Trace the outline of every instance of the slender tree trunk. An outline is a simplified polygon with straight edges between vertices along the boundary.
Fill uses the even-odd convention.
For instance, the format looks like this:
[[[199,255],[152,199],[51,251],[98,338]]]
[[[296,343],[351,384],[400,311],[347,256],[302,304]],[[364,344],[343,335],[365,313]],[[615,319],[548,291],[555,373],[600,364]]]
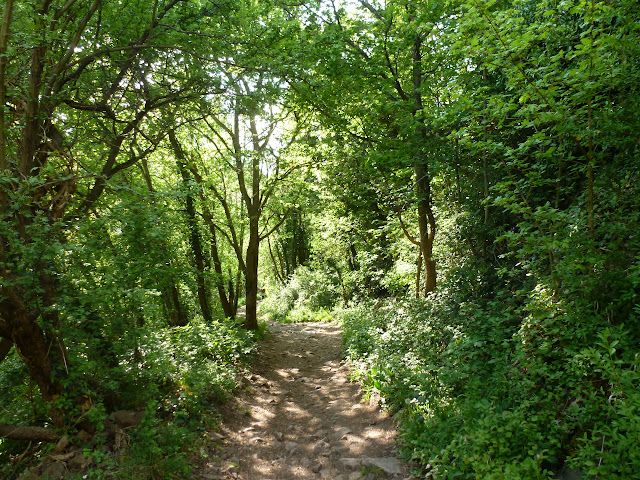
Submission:
[[[337,263],[333,263],[333,267],[336,272],[341,287],[342,295],[345,305],[347,304],[349,300],[349,296],[345,285],[343,276],[341,271]]]
[[[415,287],[415,297],[418,298],[420,297],[420,290],[421,292],[420,286],[421,280],[422,262],[423,264],[422,257],[422,250],[420,247],[417,260],[416,278]]]
[[[187,318],[184,314],[183,308],[181,304],[179,292],[174,282],[172,280],[169,285],[162,288],[161,291],[162,298],[164,303],[170,326],[185,326],[188,322]]]
[[[359,263],[357,259],[357,252],[353,243],[350,243],[348,253],[348,262],[349,270],[353,272],[354,272],[360,269],[360,267]]]
[[[269,253],[274,269],[274,275],[279,283],[284,286],[286,282],[285,283],[286,274],[284,270],[282,261],[279,255],[281,252],[277,251],[278,255],[278,259],[275,254],[274,256],[273,250],[270,239],[268,239],[268,249]]]
[[[27,366],[30,377],[38,386],[44,401],[50,403],[49,412],[53,424],[57,427],[62,427],[64,417],[62,411],[52,403],[62,394],[62,386],[59,381],[53,379],[53,368],[52,353],[57,351],[58,339],[50,335],[46,335],[38,323],[39,311],[25,306],[22,299],[22,295],[13,287],[4,287],[2,293],[5,298],[0,303],[0,317],[8,323],[11,329],[11,337],[19,354]]]
[[[258,219],[255,213],[250,214],[250,233],[246,256],[246,265],[247,267],[245,279],[246,285],[246,309],[245,328],[252,330],[258,330],[257,315],[258,272],[259,250],[259,240]]]
[[[435,262],[432,258],[433,246],[436,226],[431,204],[430,179],[427,159],[423,151],[427,142],[427,131],[422,114],[423,106],[421,93],[422,83],[421,49],[422,41],[419,32],[415,37],[412,55],[412,71],[414,104],[413,111],[416,122],[416,139],[414,165],[414,170],[418,201],[418,222],[420,238],[419,240],[422,252],[425,269],[425,295],[434,290],[436,286],[436,267]]]
[[[13,9],[13,0],[6,0],[4,9],[2,25],[0,29],[0,173],[4,173],[4,171],[7,167],[6,156],[6,148],[7,144],[6,133],[6,127],[4,107],[6,103],[6,90],[5,73],[8,60],[6,53],[8,44],[9,32]],[[0,205],[5,204],[3,199]],[[0,195],[4,195],[4,193],[0,193]]]
[[[181,302],[179,291],[172,274],[168,279],[169,284],[161,288],[162,299],[166,309],[169,322],[171,326],[183,326],[187,324],[188,320]],[[141,160],[140,166],[145,182],[150,193],[155,194],[153,183],[148,166],[149,165],[146,157]],[[166,253],[167,247],[165,242],[161,242],[161,250]]]
[[[186,212],[190,233],[190,242],[196,266],[196,279],[198,298],[204,320],[207,322],[212,322],[212,316],[209,301],[209,295],[206,287],[205,276],[205,261],[199,232],[194,200],[190,185],[191,181],[190,173],[186,166],[184,153],[178,142],[175,131],[171,130],[169,133],[169,139],[175,154],[178,168],[181,174],[185,188],[187,189],[186,198]]]
[[[211,236],[211,257],[216,277],[215,281],[223,311],[226,318],[235,318],[236,314],[236,310],[233,303],[233,285],[231,284],[228,294],[225,290],[224,277],[222,267],[222,263],[220,258],[217,238],[216,229],[211,213],[205,205],[203,208],[203,216],[209,228]]]
[[[422,163],[417,163],[414,168],[417,179],[418,201],[418,220],[420,239],[420,244],[425,270],[425,295],[435,290],[436,284],[436,267],[435,262],[432,258],[435,233],[435,220],[431,209],[430,198],[430,186],[426,167]]]
[[[249,239],[247,247],[246,256],[245,288],[246,298],[246,307],[245,328],[252,330],[258,330],[257,313],[258,275],[259,249],[260,239],[259,222],[263,205],[261,200],[260,183],[261,176],[260,167],[260,157],[264,147],[260,143],[257,128],[255,115],[251,115],[249,119],[253,148],[251,163],[251,195],[247,190],[245,185],[243,195],[249,219]]]
[[[242,281],[243,273],[240,269],[236,272],[235,293],[233,304],[233,308],[237,313],[238,307],[238,302],[241,295],[242,287]],[[233,286],[231,278],[229,281],[229,287],[230,292]],[[231,271],[229,271],[230,278],[231,276]]]

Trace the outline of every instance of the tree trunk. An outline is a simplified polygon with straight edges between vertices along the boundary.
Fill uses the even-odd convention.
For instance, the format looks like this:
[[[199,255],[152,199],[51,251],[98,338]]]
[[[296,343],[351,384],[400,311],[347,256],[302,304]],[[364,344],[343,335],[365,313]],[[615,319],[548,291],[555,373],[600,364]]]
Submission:
[[[33,442],[57,442],[61,435],[53,429],[31,426],[19,426],[0,423],[0,439],[8,438],[8,439],[32,441]]]
[[[183,184],[186,190],[186,212],[190,235],[189,237],[196,267],[196,279],[198,298],[204,320],[209,323],[213,321],[209,302],[209,297],[205,280],[205,261],[199,232],[194,200],[190,185],[191,181],[190,171],[186,168],[184,152],[179,144],[174,130],[169,130],[169,139],[172,146],[179,170],[183,180]]]
[[[161,288],[161,295],[166,309],[169,322],[171,326],[183,326],[188,323],[188,319],[184,312],[184,309],[181,303],[179,291],[176,285],[172,275],[168,278],[169,284]],[[141,171],[149,192],[154,196],[155,190],[150,172],[148,166],[148,161],[146,157],[141,160],[140,167]],[[164,240],[161,244],[161,250],[166,253],[167,246]]]
[[[263,206],[262,201],[260,187],[261,174],[260,169],[260,157],[266,143],[261,145],[257,129],[255,114],[250,114],[249,122],[253,148],[251,162],[251,193],[247,189],[244,180],[244,170],[238,167],[238,176],[249,220],[249,239],[246,252],[245,291],[246,306],[245,329],[258,330],[257,313],[258,276],[259,248],[260,241],[259,222]],[[241,157],[237,156],[236,161],[238,165],[242,165]],[[235,131],[240,132],[236,125]],[[239,115],[236,113],[236,123]],[[241,150],[236,150],[237,154]]]
[[[0,363],[6,358],[10,351],[13,346],[13,342],[9,339],[5,338],[0,338]]]
[[[242,283],[243,271],[239,270],[236,273],[235,291],[235,295],[233,301],[233,308],[236,313],[238,309],[238,302],[241,295],[242,289]],[[229,292],[233,288],[231,277],[231,271],[229,271]]]
[[[4,171],[7,167],[6,156],[6,129],[5,118],[6,90],[5,73],[8,60],[6,53],[8,44],[9,30],[13,9],[13,0],[6,0],[4,9],[2,25],[0,29],[0,173],[4,173]],[[3,200],[0,205],[5,205]],[[0,193],[1,196],[5,193]]]
[[[422,265],[423,261],[422,260],[422,251],[420,247],[418,255],[416,272],[415,293],[415,297],[418,298],[420,297],[420,289],[421,277]]]
[[[59,427],[63,426],[63,414],[53,403],[62,393],[62,386],[58,380],[53,378],[53,364],[52,353],[59,351],[59,340],[50,333],[46,335],[38,322],[39,310],[26,308],[18,291],[13,287],[5,287],[2,292],[5,297],[0,304],[0,317],[11,327],[11,335],[17,351],[27,366],[30,377],[38,386],[44,401],[50,404],[49,413],[54,426]]]
[[[245,328],[252,330],[258,330],[257,315],[258,272],[259,250],[259,241],[258,218],[255,212],[250,212],[250,235],[246,253],[246,274],[245,278],[246,292],[246,307]]]
[[[162,288],[161,291],[162,298],[167,312],[167,316],[169,320],[169,324],[172,326],[183,326],[187,324],[188,320],[184,313],[183,308],[181,304],[179,292],[174,282],[172,280],[169,285]]]
[[[436,268],[436,264],[434,260],[430,259],[425,266],[426,270],[425,285],[425,297],[429,293],[435,290],[436,286],[436,277],[437,273]]]
[[[273,249],[269,238],[268,240],[268,249],[271,260],[273,265],[274,275],[279,284],[283,286],[287,283],[285,280],[286,276],[280,254],[279,250],[277,250],[278,257],[273,253]],[[275,248],[277,249],[277,244]]]
[[[418,194],[418,220],[420,239],[420,243],[425,271],[425,295],[435,290],[436,284],[436,265],[432,258],[433,247],[433,243],[435,235],[435,220],[432,212],[430,198],[430,186],[426,167],[420,163],[416,163],[415,168],[416,181]]]
[[[202,216],[209,230],[211,237],[210,253],[214,271],[216,275],[215,282],[218,292],[221,305],[226,318],[235,318],[237,311],[237,302],[234,301],[234,289],[233,282],[230,275],[228,285],[228,295],[225,289],[225,283],[220,256],[216,230],[218,227],[215,222],[207,200],[202,189],[203,187],[203,180],[195,165],[192,165],[190,170],[200,188],[200,198],[202,205]],[[224,197],[221,197],[215,188],[213,189],[223,207],[229,221],[231,220],[231,213]],[[232,234],[232,246],[237,253],[241,249],[239,244],[233,245],[238,242],[236,235]],[[239,269],[242,269],[244,263],[240,261],[241,253],[239,256]]]
[[[436,226],[431,204],[430,181],[428,162],[424,152],[428,139],[427,130],[422,112],[423,106],[421,93],[422,83],[422,60],[421,49],[422,41],[421,34],[417,33],[415,37],[412,55],[413,99],[414,97],[413,114],[416,119],[416,139],[414,163],[414,169],[418,203],[418,222],[420,239],[419,240],[425,268],[425,296],[436,288],[436,265],[432,258],[433,246]]]
[[[215,225],[211,214],[208,208],[204,205],[203,210],[204,214],[203,215],[209,229],[211,236],[211,256],[216,278],[215,282],[217,287],[221,304],[225,317],[233,319],[236,315],[236,310],[234,307],[233,296],[233,284],[230,285],[228,295],[225,289],[225,285],[221,259],[220,258],[218,245]]]
[[[348,264],[349,270],[352,272],[358,271],[361,268],[357,259],[357,252],[353,243],[350,243],[349,245],[347,262]]]

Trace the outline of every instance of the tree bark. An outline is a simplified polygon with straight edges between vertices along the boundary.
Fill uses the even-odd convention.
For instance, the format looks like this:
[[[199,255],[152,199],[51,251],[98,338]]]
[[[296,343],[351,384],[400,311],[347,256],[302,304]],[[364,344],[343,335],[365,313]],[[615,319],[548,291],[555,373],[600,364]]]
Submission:
[[[425,295],[435,290],[436,284],[436,267],[435,262],[432,258],[434,237],[435,237],[435,219],[432,212],[430,197],[430,185],[427,168],[423,163],[417,162],[414,167],[415,171],[418,197],[418,220],[420,239],[420,243],[425,271]]]
[[[10,351],[13,346],[13,342],[10,340],[6,338],[0,338],[0,363],[6,358]]]
[[[0,303],[0,317],[7,321],[11,329],[11,336],[18,353],[26,364],[31,379],[38,385],[43,399],[46,403],[50,403],[49,413],[54,426],[61,427],[63,423],[63,414],[53,403],[62,393],[62,387],[59,381],[52,376],[53,368],[52,353],[58,351],[58,339],[50,335],[47,337],[37,320],[40,315],[39,310],[27,308],[24,304],[20,293],[13,287],[4,287],[2,293],[5,297]]]
[[[420,286],[421,280],[422,262],[423,264],[422,257],[422,250],[420,249],[418,254],[417,263],[416,273],[415,292],[415,297],[418,298],[420,297]]]
[[[243,195],[245,202],[249,219],[249,239],[246,254],[246,270],[245,274],[246,296],[246,307],[245,328],[252,330],[258,330],[257,313],[258,271],[260,237],[259,228],[259,222],[262,210],[262,204],[260,192],[261,175],[259,165],[261,153],[264,149],[260,142],[256,122],[256,115],[252,113],[249,119],[250,130],[252,138],[253,149],[251,161],[251,197],[245,187]]]
[[[195,165],[192,165],[190,170],[193,175],[196,182],[200,187],[200,198],[202,205],[202,216],[209,230],[211,237],[210,254],[216,276],[215,281],[224,315],[227,318],[235,318],[237,311],[237,305],[234,301],[233,281],[229,277],[228,294],[225,290],[225,284],[217,237],[217,227],[207,201],[202,190],[203,184],[203,180]],[[225,211],[230,214],[228,206],[225,199],[217,198],[221,202]],[[217,190],[216,197],[219,197]],[[234,239],[238,237],[232,236]]]
[[[6,103],[6,90],[5,73],[8,60],[6,53],[8,44],[9,32],[13,9],[13,0],[6,0],[3,15],[2,25],[0,31],[0,174],[7,168],[6,155],[6,128],[4,107]],[[4,201],[0,204],[3,205]]]
[[[203,216],[209,228],[211,236],[211,256],[214,269],[216,276],[215,282],[217,287],[222,308],[226,318],[235,318],[237,312],[233,301],[234,296],[233,289],[233,282],[229,287],[228,296],[225,289],[225,285],[221,259],[220,258],[216,230],[212,215],[207,206],[203,205]],[[201,196],[203,204],[206,200]]]
[[[414,162],[414,171],[418,202],[418,212],[419,240],[425,268],[425,296],[436,288],[436,267],[435,262],[432,258],[436,227],[435,219],[432,209],[431,200],[429,164],[424,152],[428,138],[426,126],[424,122],[422,97],[421,93],[422,83],[422,55],[421,51],[422,39],[418,32],[415,36],[412,57],[413,100],[414,98],[413,115],[416,120],[416,140]]]
[[[212,317],[208,293],[205,280],[205,261],[199,232],[194,200],[190,185],[191,181],[190,173],[185,164],[186,159],[183,150],[179,144],[174,130],[169,130],[169,137],[176,159],[178,168],[182,177],[184,186],[186,190],[186,213],[190,234],[189,238],[196,266],[196,280],[199,303],[203,317],[206,322],[212,322]]]
[[[269,253],[273,266],[274,275],[279,284],[283,286],[286,284],[285,280],[286,276],[279,250],[277,250],[277,244],[276,247],[277,258],[273,251],[273,249],[270,240],[268,240],[268,247]]]
[[[258,219],[255,214],[250,217],[250,234],[246,254],[246,265],[247,267],[245,279],[246,289],[246,307],[245,328],[252,330],[258,330],[257,315],[258,272],[259,250],[259,242]]]
[[[170,326],[183,326],[187,324],[188,320],[181,303],[178,289],[172,279],[169,285],[162,288],[161,290],[161,294],[167,313]]]
[[[60,435],[53,429],[31,426],[19,426],[0,423],[0,439],[8,438],[8,439],[32,441],[39,442],[57,442],[60,437]]]

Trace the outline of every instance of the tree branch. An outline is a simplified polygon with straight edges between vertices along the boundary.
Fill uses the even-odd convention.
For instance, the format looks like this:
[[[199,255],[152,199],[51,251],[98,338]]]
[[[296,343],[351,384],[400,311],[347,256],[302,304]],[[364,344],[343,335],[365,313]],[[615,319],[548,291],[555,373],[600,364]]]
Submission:
[[[261,241],[267,238],[277,230],[284,222],[288,216],[291,210],[287,210],[281,218],[276,224],[273,228],[266,233],[259,236],[259,241]]]
[[[6,150],[5,117],[4,112],[6,92],[5,72],[8,61],[6,54],[8,43],[9,31],[13,10],[13,0],[7,0],[5,3],[2,25],[0,31],[0,172],[4,172],[7,167],[6,158]]]
[[[419,247],[421,246],[420,242],[413,236],[409,233],[405,225],[400,212],[399,209],[396,213],[396,214],[398,218],[402,229],[405,235],[409,240],[412,243],[418,246]]]

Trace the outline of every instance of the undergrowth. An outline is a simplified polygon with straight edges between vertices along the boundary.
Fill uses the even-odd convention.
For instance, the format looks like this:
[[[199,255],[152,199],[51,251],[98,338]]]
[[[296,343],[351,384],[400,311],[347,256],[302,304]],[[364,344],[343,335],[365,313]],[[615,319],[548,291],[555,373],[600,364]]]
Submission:
[[[327,272],[320,270],[312,270],[304,266],[298,268],[288,283],[270,295],[260,303],[260,314],[269,319],[285,323],[316,322],[331,321],[333,317],[331,311],[340,301],[339,286]]]
[[[639,359],[633,336],[625,325],[611,325],[607,318],[593,313],[587,322],[584,317],[585,309],[576,303],[560,302],[540,287],[522,298],[507,292],[490,300],[462,301],[444,288],[427,300],[392,301],[382,307],[378,305],[359,306],[342,312],[346,353],[353,365],[353,375],[370,392],[379,392],[388,408],[396,412],[401,420],[401,442],[404,455],[415,462],[428,479],[543,479],[572,474],[580,479],[636,479],[640,468],[640,390]]]
[[[79,356],[73,362],[84,366],[84,371],[79,371],[76,385],[82,385],[91,406],[85,417],[90,419],[92,425],[77,425],[67,432],[75,445],[83,449],[84,456],[90,467],[77,473],[77,478],[139,480],[189,478],[194,460],[203,444],[204,431],[215,427],[217,404],[227,398],[235,387],[236,376],[253,351],[253,334],[228,321],[215,321],[209,324],[194,319],[188,326],[171,328],[142,328],[137,332],[135,354],[128,359],[126,345],[114,346],[114,354],[118,361],[116,365],[95,365],[86,359],[82,344],[68,349]],[[0,373],[0,396],[4,408],[0,414],[0,422],[15,423],[14,417],[43,414],[44,408],[35,397],[29,396],[29,385],[17,382],[18,370],[24,368],[13,353]],[[35,466],[26,459],[45,458],[51,446],[45,446],[39,454],[25,442],[6,440],[0,442],[0,478],[15,479],[21,471]],[[126,445],[114,440],[104,425],[110,423],[109,414],[116,410],[144,410],[145,414],[141,425],[126,430]],[[83,428],[94,429],[89,440],[83,441],[78,433]],[[94,398],[105,401],[92,403]]]

